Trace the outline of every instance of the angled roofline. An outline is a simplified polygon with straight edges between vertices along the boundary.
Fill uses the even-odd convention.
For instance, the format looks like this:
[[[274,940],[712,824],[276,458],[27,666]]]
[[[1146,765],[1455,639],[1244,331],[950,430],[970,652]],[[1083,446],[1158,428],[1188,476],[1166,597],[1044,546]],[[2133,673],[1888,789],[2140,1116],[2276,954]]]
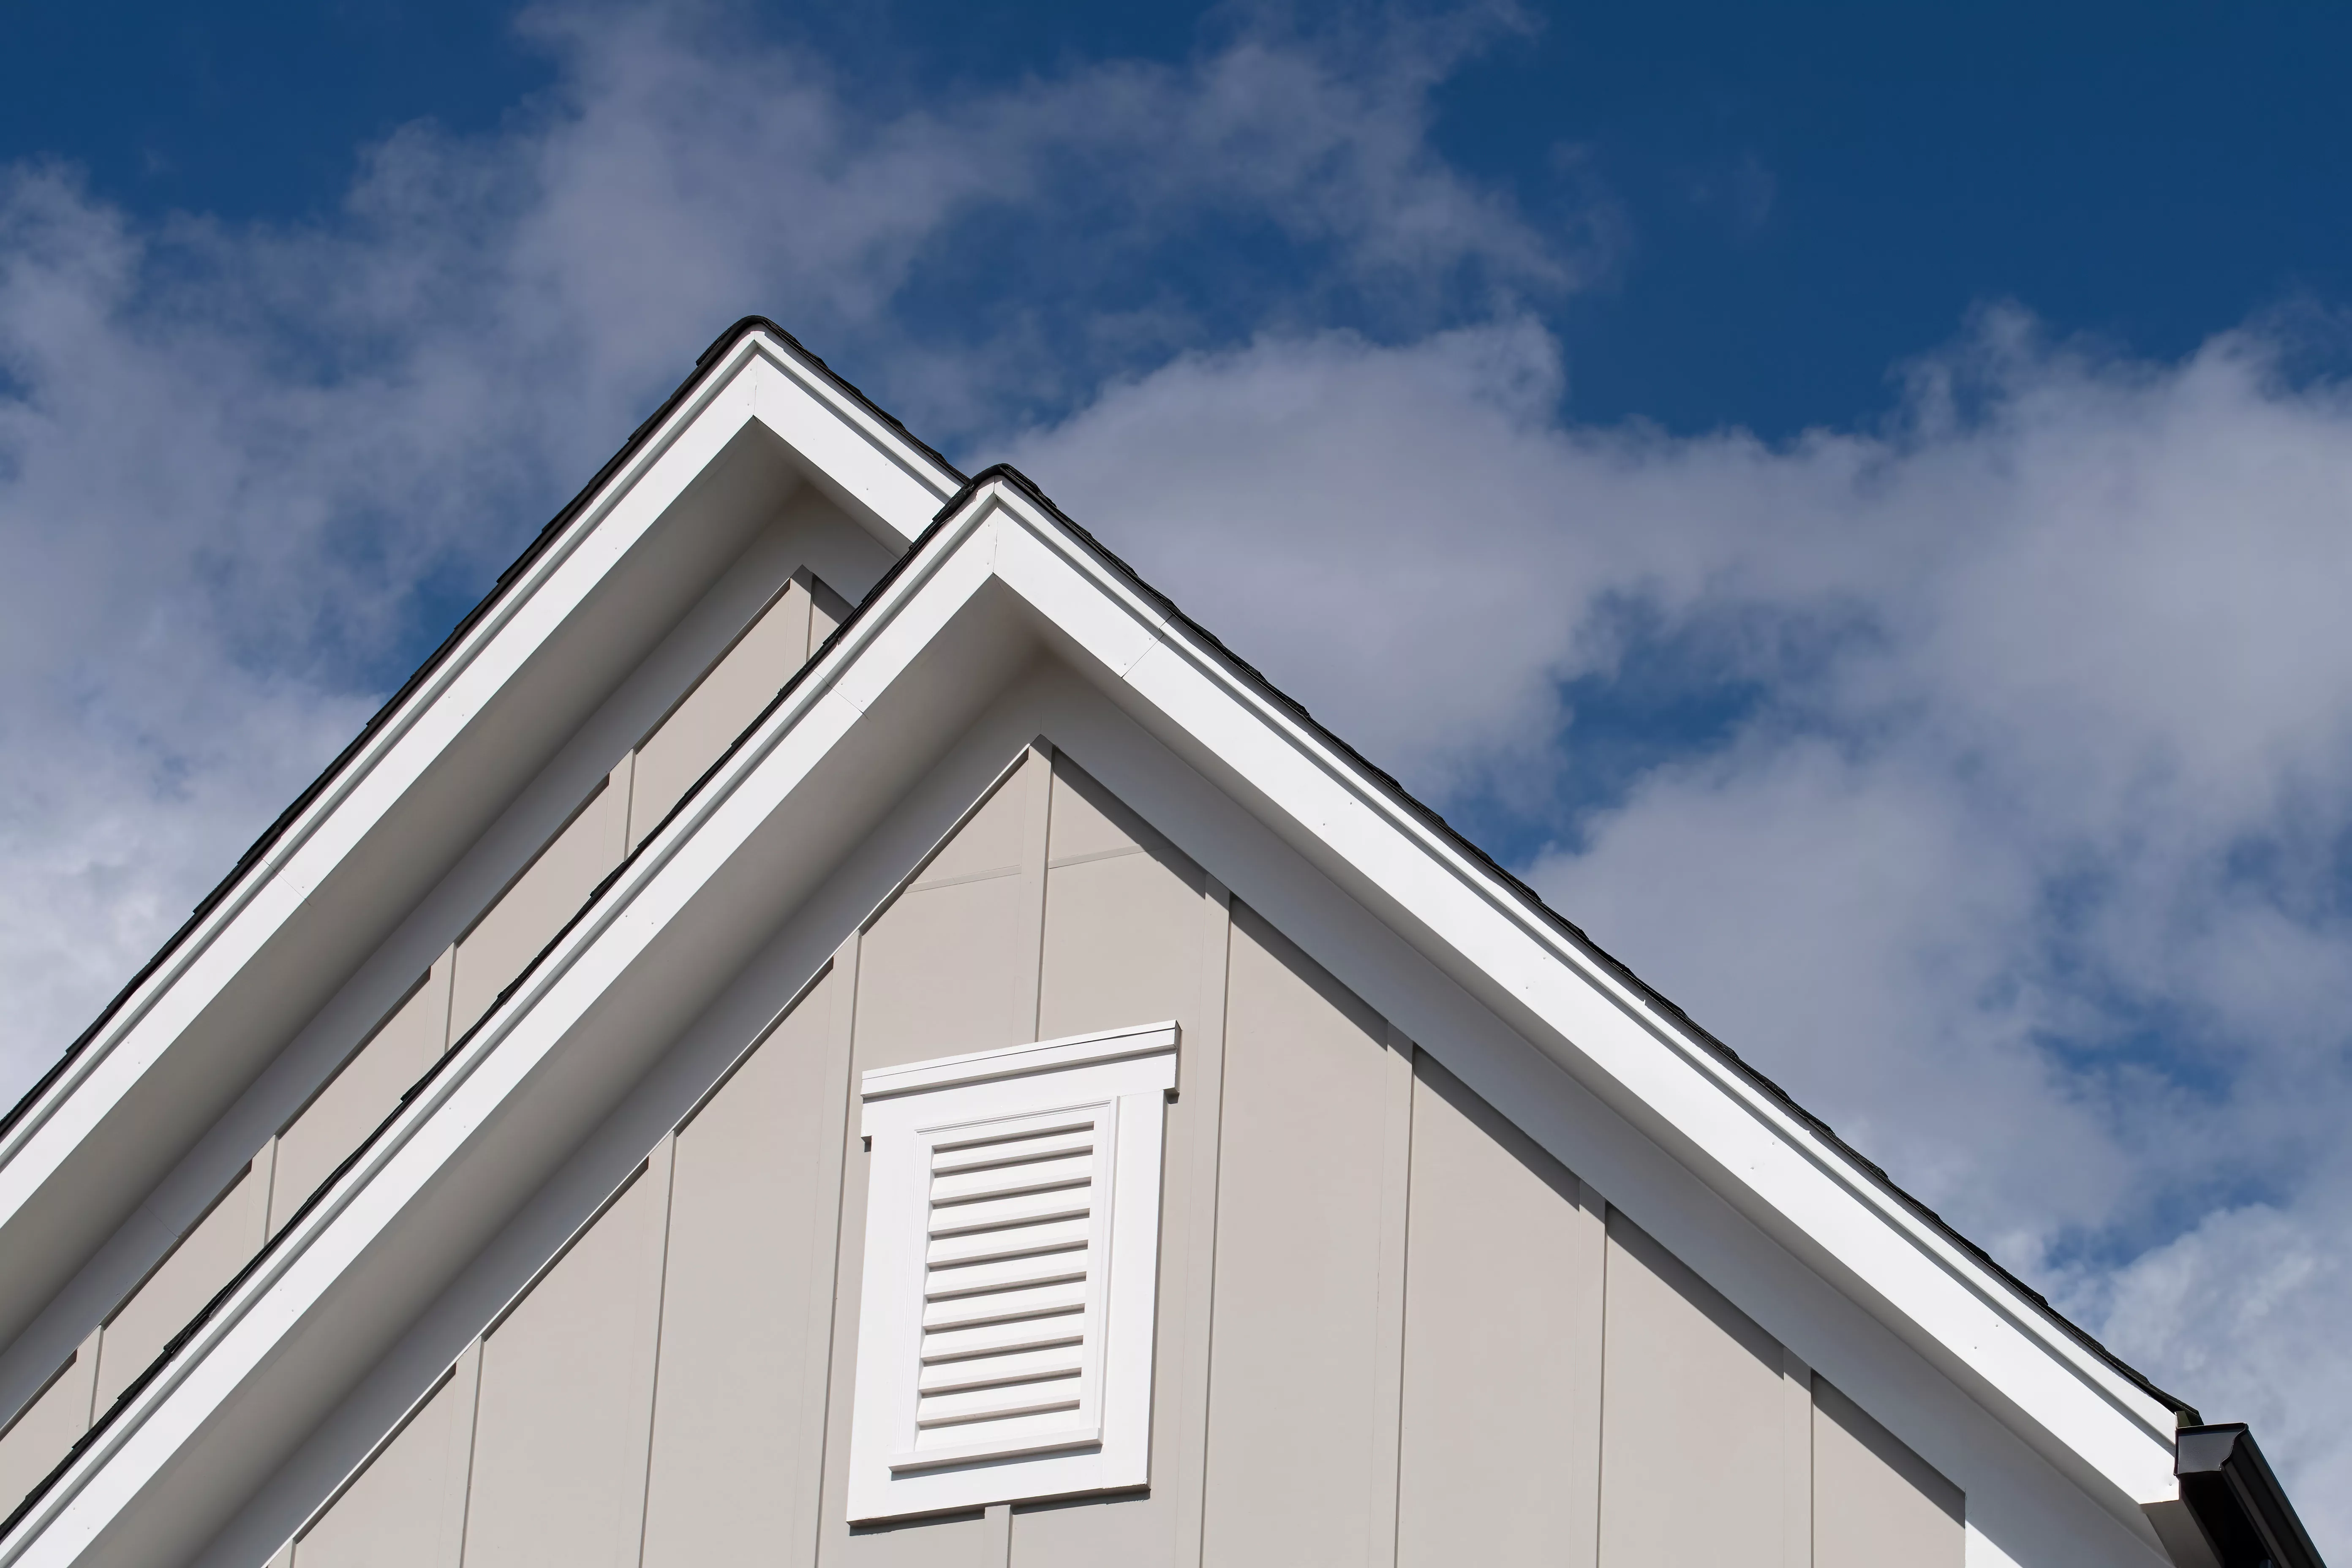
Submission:
[[[697,357],[694,369],[634,431],[589,481],[548,521],[419,667],[377,710],[348,743],[243,853],[222,879],[194,905],[189,916],[0,1119],[0,1142],[34,1109],[106,1027],[315,801],[429,679],[518,581],[693,394],[738,341],[762,331],[789,347],[820,375],[955,479],[969,484],[961,470],[766,315],[748,315],[732,323]]]
[[[2076,1323],[1861,1152],[1782,1088],[1543,900],[1538,893],[1319,720],[1174,603],[1052,500],[1036,482],[1013,465],[999,463],[976,473],[938,515],[942,522],[992,480],[1005,483],[1048,514],[1133,586],[1387,793],[1506,888],[1511,896],[1672,1020],[1705,1048],[1780,1104],[1879,1187],[1970,1257],[2042,1316],[2155,1400],[2173,1410],[2182,1426],[2194,1426],[2202,1419],[2198,1408],[2166,1391]]]
[[[598,888],[471,1029],[403,1098],[402,1105],[302,1206],[307,1214],[403,1113],[484,1025],[499,1016],[509,997],[522,987],[636,863],[638,854],[662,839],[668,826],[724,771],[749,740],[824,666],[835,647],[859,628],[902,575],[916,566],[948,523],[992,483],[1003,483],[1063,531],[1250,687],[1299,721],[1321,743],[1379,791],[1435,833],[1517,902],[1671,1021],[1673,1026],[1774,1101],[1852,1167],[1962,1252],[2020,1301],[2156,1402],[2173,1411],[2181,1428],[2195,1428],[2195,1410],[2162,1390],[2051,1305],[1898,1184],[1785,1091],[1608,952],[1405,787],[1315,719],[1297,700],[1286,694],[1055,504],[1031,479],[1009,465],[996,465],[967,479],[810,660],[786,682],[740,737]],[[747,317],[723,335],[698,360],[697,369],[580,494],[542,530],[539,537],[355,742],[239,862],[236,871],[199,907],[198,916],[218,900],[308,801],[335,775],[359,746],[446,656],[449,649],[686,396],[687,398],[730,346],[751,331],[766,331],[799,350],[799,344],[764,318]],[[291,1222],[208,1304],[89,1430],[54,1473],[38,1486],[0,1527],[4,1538],[76,1460],[126,1409],[279,1245],[301,1228]],[[897,430],[904,430],[813,356],[807,356],[835,384]],[[76,1045],[76,1051],[110,1017],[121,998]],[[2258,1471],[2284,1506],[2284,1496],[2264,1465]],[[171,944],[142,972],[142,979],[173,950]],[[2184,1442],[2182,1477],[2189,1476]],[[71,1058],[70,1051],[50,1079]],[[957,473],[941,459],[941,468]]]

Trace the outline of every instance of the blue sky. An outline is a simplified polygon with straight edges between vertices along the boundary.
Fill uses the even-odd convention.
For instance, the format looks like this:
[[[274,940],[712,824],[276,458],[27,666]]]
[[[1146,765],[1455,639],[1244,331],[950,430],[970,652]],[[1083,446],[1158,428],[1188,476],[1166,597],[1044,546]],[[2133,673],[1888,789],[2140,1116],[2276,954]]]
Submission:
[[[1460,169],[1508,188],[1534,214],[1605,195],[1622,232],[1603,286],[1548,313],[1574,361],[1568,406],[1580,419],[1643,418],[1683,431],[1734,423],[1773,437],[1884,411],[1889,366],[1946,338],[1974,304],[2016,299],[2055,327],[2168,358],[2265,310],[2336,307],[2352,294],[2352,214],[2333,198],[2347,171],[2336,71],[2352,48],[2352,12],[2321,5],[2074,5],[1740,6],[1664,5],[1530,10],[1531,31],[1462,64],[1433,93],[1433,142]],[[516,35],[501,7],[351,1],[325,5],[258,5],[215,16],[132,6],[37,8],[13,20],[0,70],[0,153],[73,159],[104,196],[134,212],[294,220],[333,210],[350,184],[359,147],[423,117],[461,132],[490,132],[558,76],[551,56]],[[1086,59],[1181,58],[1230,32],[1242,15],[1177,7],[888,5],[746,11],[731,26],[820,51],[855,91],[897,106]]]
[[[411,6],[352,4],[206,16],[47,8],[16,19],[0,66],[0,1092],[26,1084],[732,318],[772,314],[967,467],[1010,457],[1236,647],[1513,864],[1564,910],[2121,1351],[2215,1416],[2254,1419],[2326,1542],[2352,1552],[2352,1359],[2336,1327],[2352,1274],[2352,395],[2342,382],[2352,269],[2340,79],[2352,12],[2320,6],[1266,8]]]

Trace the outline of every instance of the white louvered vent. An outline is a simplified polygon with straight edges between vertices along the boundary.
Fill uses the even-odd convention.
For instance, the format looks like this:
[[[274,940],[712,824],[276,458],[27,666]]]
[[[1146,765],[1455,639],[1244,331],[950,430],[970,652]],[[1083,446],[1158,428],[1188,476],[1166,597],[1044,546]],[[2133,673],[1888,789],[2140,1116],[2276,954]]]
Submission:
[[[1108,1155],[1115,1145],[1116,1104],[960,1128],[931,1146],[931,1186],[915,1441],[911,1448],[893,1457],[893,1468],[902,1470],[978,1451],[992,1454],[1094,1441],[1100,1435],[1094,1415],[1097,1367],[1088,1363],[1100,1341],[1099,1262],[1108,1258],[1110,1173]]]
[[[1165,1091],[1174,1084],[1175,1026],[1160,1025],[868,1073],[865,1130],[873,1142],[856,1404],[853,1419],[851,1518],[866,1519],[1141,1483],[1146,1478],[1160,1133]]]

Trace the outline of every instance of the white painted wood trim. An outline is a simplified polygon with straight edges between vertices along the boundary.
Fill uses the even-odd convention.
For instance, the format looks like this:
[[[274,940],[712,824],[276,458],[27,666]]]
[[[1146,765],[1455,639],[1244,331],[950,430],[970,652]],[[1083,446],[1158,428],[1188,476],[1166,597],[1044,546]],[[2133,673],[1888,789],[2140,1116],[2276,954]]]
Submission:
[[[900,1079],[887,1098],[866,1097],[863,1124],[871,1142],[847,1492],[847,1518],[855,1522],[1143,1485],[1149,1478],[1165,1096],[1176,1086],[1175,1026],[1169,1024],[1049,1043],[1058,1065],[1036,1070],[1037,1047],[983,1052],[866,1075]],[[1076,1307],[1076,1377],[1049,1387],[1074,1405],[974,1428],[971,1442],[954,1441],[963,1427],[934,1427],[931,1440],[919,1436],[918,1412],[932,1312],[953,1303],[927,1304],[935,1189],[971,1179],[937,1176],[934,1150],[967,1138],[1035,1138],[1062,1123],[1092,1127],[1086,1172],[1084,1280],[1049,1288],[1055,1300]],[[1033,1065],[1011,1076],[990,1068],[1025,1056]],[[1045,1193],[1039,1205],[1077,1200]],[[1156,1043],[1147,1054],[1132,1048],[1138,1039]]]
[[[1173,1019],[1160,1022],[997,1048],[866,1071],[862,1076],[861,1098],[869,1103],[899,1096],[1003,1080],[1163,1054],[1173,1058],[1178,1051],[1178,1025]]]

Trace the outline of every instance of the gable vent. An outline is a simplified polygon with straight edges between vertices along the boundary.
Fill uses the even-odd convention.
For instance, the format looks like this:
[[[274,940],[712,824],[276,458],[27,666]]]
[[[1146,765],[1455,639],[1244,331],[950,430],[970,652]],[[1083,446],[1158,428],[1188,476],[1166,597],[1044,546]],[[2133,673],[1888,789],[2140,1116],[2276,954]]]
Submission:
[[[1133,1487],[1148,1483],[1161,1146],[1167,1094],[1175,1087],[1177,1028],[1164,1023],[871,1070],[862,1077],[863,1130],[870,1143],[848,1504],[852,1521],[897,1517],[994,1502]]]
[[[997,1453],[1094,1441],[1092,1351],[1099,1347],[1098,1306],[1108,1238],[1097,1221],[1108,1215],[1108,1151],[1115,1146],[1115,1103],[1081,1110],[960,1129],[933,1145],[914,1445],[893,1458],[893,1469],[901,1471],[983,1451]]]

